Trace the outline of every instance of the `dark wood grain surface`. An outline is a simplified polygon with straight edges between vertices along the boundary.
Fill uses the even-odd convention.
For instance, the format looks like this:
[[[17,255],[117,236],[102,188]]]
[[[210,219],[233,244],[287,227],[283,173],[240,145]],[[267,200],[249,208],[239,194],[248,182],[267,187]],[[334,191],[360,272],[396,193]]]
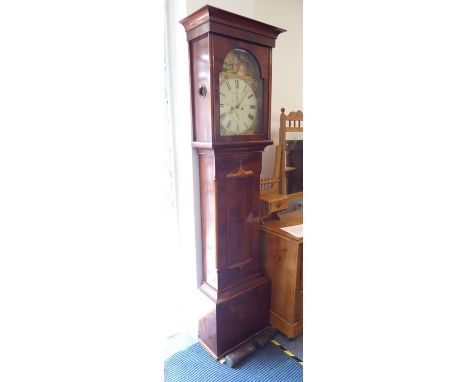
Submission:
[[[272,48],[278,35],[284,30],[210,6],[206,6],[180,21],[186,30],[189,47],[193,144],[199,156],[199,170],[203,281],[200,287],[205,299],[204,306],[205,310],[199,321],[199,340],[213,357],[220,358],[240,345],[268,325],[270,298],[270,282],[263,272],[261,261],[259,219],[259,200],[260,174],[262,166],[262,153],[265,147],[273,143],[270,138],[271,74]],[[225,57],[232,49],[243,49],[253,55],[259,67],[263,98],[261,104],[257,105],[261,121],[254,134],[221,136],[219,118],[219,79]],[[199,92],[202,86],[207,94]]]

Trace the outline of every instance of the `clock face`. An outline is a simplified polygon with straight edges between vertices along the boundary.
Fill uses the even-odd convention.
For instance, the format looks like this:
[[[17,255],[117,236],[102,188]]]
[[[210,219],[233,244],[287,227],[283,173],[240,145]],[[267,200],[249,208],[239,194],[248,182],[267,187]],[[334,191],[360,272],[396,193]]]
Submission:
[[[259,68],[254,56],[245,50],[237,49],[233,49],[225,57],[222,71],[219,75],[219,130],[221,136],[252,135],[259,134],[262,127],[262,108],[263,102],[262,95],[262,88],[263,84],[260,74]]]
[[[257,120],[257,97],[251,86],[244,79],[237,77],[226,79],[220,84],[220,126],[226,135],[241,135],[252,130]]]

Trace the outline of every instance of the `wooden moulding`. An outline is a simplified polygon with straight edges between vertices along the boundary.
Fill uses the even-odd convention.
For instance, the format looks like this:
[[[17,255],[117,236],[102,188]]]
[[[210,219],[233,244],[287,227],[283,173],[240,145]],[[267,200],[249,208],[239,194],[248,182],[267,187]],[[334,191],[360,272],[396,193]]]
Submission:
[[[291,339],[297,337],[303,330],[303,321],[292,323],[284,319],[273,311],[270,311],[270,323],[279,330],[287,337]]]
[[[263,151],[266,146],[273,144],[273,140],[265,140],[261,141],[253,141],[231,142],[206,142],[194,141],[191,146],[197,149],[212,149],[218,151],[222,150],[235,151],[245,151],[246,148],[250,150],[258,150]]]
[[[187,41],[190,41],[209,32],[225,35],[231,38],[233,37],[258,44],[270,47],[274,47],[277,36],[286,30],[242,16],[212,6],[206,5],[179,22],[184,26],[187,36]]]

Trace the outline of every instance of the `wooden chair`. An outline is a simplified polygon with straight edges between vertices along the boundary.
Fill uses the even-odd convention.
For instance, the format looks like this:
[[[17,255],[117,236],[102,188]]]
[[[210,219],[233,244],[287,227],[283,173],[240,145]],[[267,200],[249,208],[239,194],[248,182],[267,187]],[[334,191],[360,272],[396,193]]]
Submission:
[[[260,215],[262,225],[263,223],[263,219],[271,216],[276,219],[279,219],[278,212],[288,208],[288,199],[286,195],[282,195],[279,191],[280,185],[280,171],[281,151],[281,146],[277,144],[275,152],[275,157],[273,177],[269,178],[260,178]]]
[[[285,113],[285,108],[281,108],[280,122],[279,137],[279,144],[281,147],[280,174],[280,192],[285,195],[287,194],[287,190],[286,183],[287,172],[295,170],[295,168],[287,165],[287,159],[285,154],[286,150],[286,140],[287,133],[303,133],[303,114],[301,110],[290,112],[287,116]],[[302,192],[296,192],[288,195],[289,198],[300,197],[302,196]],[[299,170],[302,171],[302,168]]]
[[[286,179],[288,172],[296,170],[302,172],[302,162],[299,169],[288,165],[287,164],[286,152],[287,148],[287,133],[303,133],[303,114],[301,110],[290,112],[287,116],[285,113],[285,108],[281,108],[279,136],[279,145],[276,146],[273,177],[260,179],[260,212],[261,220],[266,217],[271,216],[279,220],[278,212],[288,208],[288,200],[294,198],[302,197],[303,191],[287,194]]]
[[[275,151],[275,158],[273,176],[272,178],[264,178],[260,179],[260,195],[262,196],[270,194],[279,194],[280,178],[280,172],[281,150],[281,146],[277,144]]]

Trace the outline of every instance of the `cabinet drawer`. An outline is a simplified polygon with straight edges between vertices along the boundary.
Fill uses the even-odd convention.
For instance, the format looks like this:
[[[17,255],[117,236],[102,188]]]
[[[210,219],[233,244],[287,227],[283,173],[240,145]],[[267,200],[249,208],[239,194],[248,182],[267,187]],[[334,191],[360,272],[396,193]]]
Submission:
[[[274,212],[286,209],[288,208],[288,199],[284,199],[286,200],[281,200],[273,202],[270,205],[270,212]]]

